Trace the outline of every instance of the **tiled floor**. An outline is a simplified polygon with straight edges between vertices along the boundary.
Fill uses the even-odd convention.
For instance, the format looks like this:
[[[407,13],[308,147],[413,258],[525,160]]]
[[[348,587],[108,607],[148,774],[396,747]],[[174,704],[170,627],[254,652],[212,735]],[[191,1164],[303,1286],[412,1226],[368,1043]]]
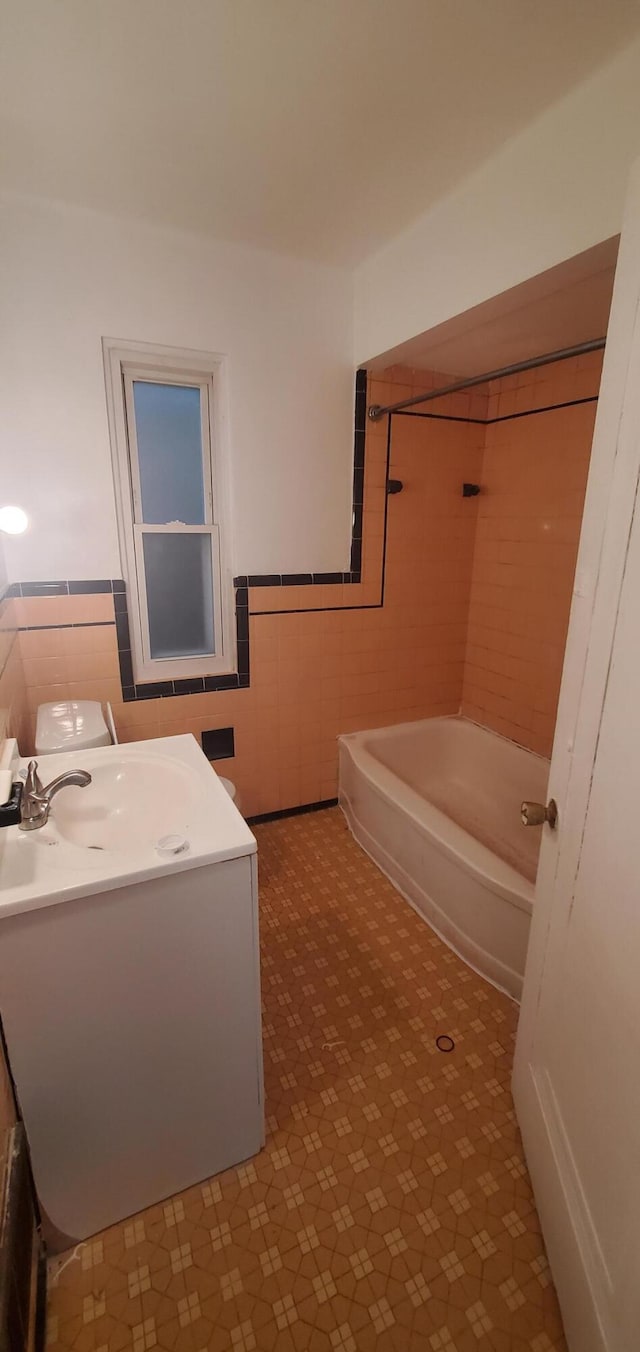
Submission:
[[[288,1352],[292,1349],[326,1352],[547,1352],[565,1346],[508,1086],[517,1008],[474,974],[443,945],[354,844],[337,809],[259,827],[268,1146],[259,1157],[95,1237],[50,1287],[49,1348],[143,1352],[156,1347],[171,1352]],[[452,1035],[456,1050],[443,1055],[434,1044],[439,1033]]]

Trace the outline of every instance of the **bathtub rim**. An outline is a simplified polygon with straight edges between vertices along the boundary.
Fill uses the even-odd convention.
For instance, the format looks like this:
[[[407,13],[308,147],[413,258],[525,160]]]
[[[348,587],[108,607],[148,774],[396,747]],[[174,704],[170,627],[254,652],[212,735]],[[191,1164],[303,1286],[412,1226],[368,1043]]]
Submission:
[[[502,899],[531,917],[536,885],[502,859],[409,785],[368,751],[365,744],[367,739],[389,740],[395,734],[435,724],[464,724],[478,729],[541,760],[546,759],[460,715],[440,715],[435,718],[416,720],[340,735],[338,739],[339,747],[346,751],[369,784],[389,804],[400,808],[418,828],[426,832],[437,849],[471,876],[490,886]]]

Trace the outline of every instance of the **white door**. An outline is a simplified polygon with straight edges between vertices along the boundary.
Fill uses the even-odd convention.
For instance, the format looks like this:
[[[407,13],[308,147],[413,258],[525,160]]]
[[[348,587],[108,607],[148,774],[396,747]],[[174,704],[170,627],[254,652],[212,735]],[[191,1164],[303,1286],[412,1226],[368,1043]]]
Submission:
[[[550,794],[557,799],[561,815],[556,833],[545,827],[514,1072],[514,1097],[571,1352],[638,1352],[640,1345],[640,387],[640,163],[632,176],[619,259],[598,414],[550,780]]]

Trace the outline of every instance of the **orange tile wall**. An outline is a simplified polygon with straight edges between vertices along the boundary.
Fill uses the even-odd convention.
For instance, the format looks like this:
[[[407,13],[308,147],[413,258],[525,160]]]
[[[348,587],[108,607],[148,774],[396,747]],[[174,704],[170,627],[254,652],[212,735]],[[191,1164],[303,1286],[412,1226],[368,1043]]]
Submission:
[[[462,707],[463,714],[544,755],[551,754],[596,407],[592,402],[487,425],[473,565]],[[601,351],[494,382],[489,391],[489,418],[597,395],[603,357]]]
[[[17,737],[20,743],[28,742],[30,731],[30,721],[28,716],[25,679],[22,663],[14,599],[5,597],[0,602],[0,748],[4,739],[9,736]]]
[[[112,596],[24,598],[15,601],[28,711],[22,746],[31,751],[37,704],[60,697],[111,700],[121,741],[128,741],[234,725],[236,757],[216,766],[235,781],[248,816],[335,797],[337,790],[337,736],[342,732],[460,711],[538,750],[549,751],[595,405],[582,408],[491,426],[397,416],[393,421],[390,474],[404,482],[404,492],[386,499],[387,419],[367,427],[362,583],[358,585],[250,589],[251,686],[244,689],[122,703]],[[597,388],[598,371],[596,365],[553,371],[528,386],[483,389],[432,402],[429,409],[482,420],[527,399],[569,398],[568,389]],[[447,377],[397,368],[370,380],[369,402],[386,403],[443,383]],[[481,497],[462,499],[464,480],[483,483]],[[386,506],[388,510],[383,606],[381,599]],[[547,571],[540,596],[535,583],[541,566]],[[549,576],[553,572],[553,597],[549,603]]]

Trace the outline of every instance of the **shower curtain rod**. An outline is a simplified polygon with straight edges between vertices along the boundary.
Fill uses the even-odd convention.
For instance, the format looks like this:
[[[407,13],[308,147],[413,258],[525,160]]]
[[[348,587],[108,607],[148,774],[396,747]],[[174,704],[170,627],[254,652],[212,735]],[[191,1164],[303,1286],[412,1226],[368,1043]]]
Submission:
[[[377,420],[386,414],[397,412],[416,404],[427,402],[448,394],[459,392],[501,377],[510,375],[604,348],[606,341],[605,337],[587,341],[580,344],[516,363],[473,377],[465,378],[423,394],[399,401],[389,406],[371,405],[368,410],[369,419]]]

